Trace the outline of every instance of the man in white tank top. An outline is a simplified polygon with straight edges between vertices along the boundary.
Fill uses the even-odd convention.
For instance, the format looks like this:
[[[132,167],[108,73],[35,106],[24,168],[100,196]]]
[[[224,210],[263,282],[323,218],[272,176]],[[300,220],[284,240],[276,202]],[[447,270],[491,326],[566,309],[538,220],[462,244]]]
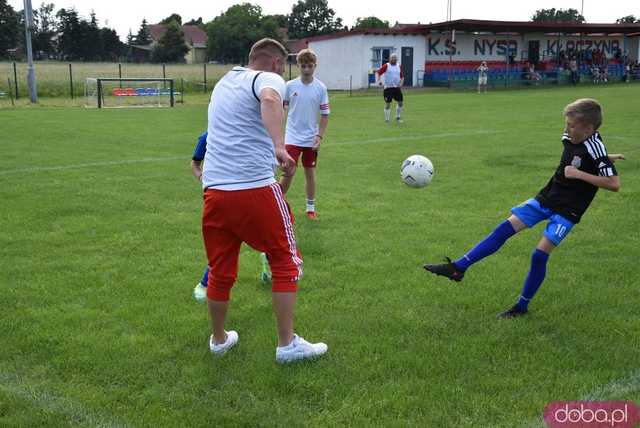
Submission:
[[[404,77],[402,69],[397,62],[397,56],[394,52],[389,58],[389,62],[384,64],[376,73],[378,77],[378,85],[384,85],[383,95],[385,102],[384,114],[385,120],[388,123],[390,119],[391,105],[392,100],[397,101],[396,116],[397,123],[402,123],[401,114],[403,106],[403,95],[401,89],[404,82]]]
[[[302,274],[302,259],[296,243],[291,212],[280,187],[274,177],[274,167],[277,162],[286,174],[291,174],[295,165],[285,149],[282,126],[284,117],[283,104],[286,88],[282,76],[287,52],[280,43],[272,39],[262,39],[254,44],[249,55],[249,67],[235,67],[221,78],[213,90],[209,106],[207,141],[202,178],[204,190],[204,204],[202,227],[209,268],[207,291],[207,300],[212,329],[208,347],[214,355],[222,356],[238,342],[238,332],[224,330],[231,290],[237,277],[240,247],[243,242],[257,250],[267,254],[272,273],[272,299],[277,322],[278,338],[275,361],[282,363],[320,356],[328,350],[324,343],[311,344],[293,333],[293,318],[298,280]]]

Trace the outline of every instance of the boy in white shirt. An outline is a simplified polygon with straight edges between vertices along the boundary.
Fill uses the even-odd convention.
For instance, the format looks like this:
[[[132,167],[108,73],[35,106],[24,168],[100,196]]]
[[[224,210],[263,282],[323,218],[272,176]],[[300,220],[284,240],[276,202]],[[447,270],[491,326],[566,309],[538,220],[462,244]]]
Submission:
[[[285,139],[285,146],[288,153],[294,160],[297,168],[298,160],[301,156],[305,173],[306,187],[306,216],[313,221],[318,219],[315,207],[316,176],[315,169],[317,164],[318,152],[327,126],[330,109],[327,88],[321,81],[313,76],[317,65],[317,56],[311,49],[304,49],[297,54],[297,62],[300,73],[299,77],[287,83],[284,105],[288,108],[288,112]],[[295,168],[292,173],[281,178],[280,183],[283,193],[287,192],[292,182],[295,172]]]

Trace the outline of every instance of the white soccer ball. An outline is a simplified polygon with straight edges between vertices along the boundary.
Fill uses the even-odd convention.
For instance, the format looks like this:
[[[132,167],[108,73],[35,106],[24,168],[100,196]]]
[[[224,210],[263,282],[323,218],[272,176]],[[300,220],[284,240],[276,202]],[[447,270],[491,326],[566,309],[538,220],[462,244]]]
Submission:
[[[420,155],[412,155],[403,162],[401,168],[401,178],[405,184],[411,187],[420,188],[429,184],[433,178],[434,170],[432,162],[424,156]]]

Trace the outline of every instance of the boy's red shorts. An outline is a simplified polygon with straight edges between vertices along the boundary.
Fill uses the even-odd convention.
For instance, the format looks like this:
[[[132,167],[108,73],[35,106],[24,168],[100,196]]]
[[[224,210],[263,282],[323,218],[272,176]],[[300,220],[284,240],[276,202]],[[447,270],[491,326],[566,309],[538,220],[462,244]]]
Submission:
[[[209,266],[209,275],[207,293],[209,299],[219,301],[229,301],[230,291],[237,277],[240,247],[243,241],[256,250],[267,254],[272,273],[272,292],[296,292],[297,283],[302,274],[302,259],[296,243],[293,226],[294,220],[288,204],[284,198],[279,184],[275,183],[268,186],[252,189],[233,191],[227,191],[208,189],[204,192],[204,206],[202,222],[202,228]]]
[[[308,168],[315,168],[317,164],[318,151],[314,150],[310,147],[302,147],[294,145],[285,145],[286,149],[288,153],[294,160],[297,166],[299,157],[302,155],[302,163],[303,167]]]

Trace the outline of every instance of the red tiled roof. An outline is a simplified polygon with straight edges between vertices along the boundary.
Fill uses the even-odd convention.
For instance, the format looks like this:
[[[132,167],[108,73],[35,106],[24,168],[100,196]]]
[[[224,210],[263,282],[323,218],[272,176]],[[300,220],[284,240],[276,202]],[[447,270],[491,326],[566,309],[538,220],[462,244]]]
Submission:
[[[182,29],[184,33],[185,41],[188,44],[193,46],[200,45],[206,45],[207,40],[207,36],[205,32],[199,27],[195,25],[183,25]],[[151,34],[151,38],[156,42],[163,36],[167,29],[167,26],[163,24],[153,24],[148,26]]]
[[[511,32],[523,33],[540,32],[549,32],[593,34],[601,33],[606,34],[619,33],[626,34],[640,31],[640,24],[586,23],[554,22],[535,22],[513,21],[497,21],[465,19],[437,23],[424,26],[426,31],[444,31],[453,29],[461,31]]]
[[[432,24],[397,24],[393,28],[357,30],[346,31],[311,37],[304,39],[307,43],[316,41],[329,40],[363,34],[381,35],[388,34],[394,35],[411,34],[427,34],[431,31],[446,31],[454,29],[460,31],[483,31],[497,33],[527,33],[538,32],[597,34],[625,34],[629,36],[635,36],[640,34],[640,24],[612,24],[545,22],[499,21],[462,19]]]

